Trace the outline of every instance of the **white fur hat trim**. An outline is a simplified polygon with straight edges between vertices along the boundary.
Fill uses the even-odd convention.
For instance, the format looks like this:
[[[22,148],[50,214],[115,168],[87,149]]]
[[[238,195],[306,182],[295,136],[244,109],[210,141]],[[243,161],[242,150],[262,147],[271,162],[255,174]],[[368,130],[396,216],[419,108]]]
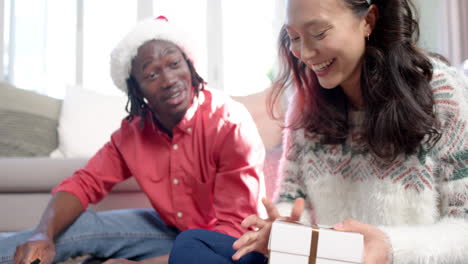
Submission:
[[[193,62],[194,58],[194,53],[190,50],[191,42],[189,32],[185,32],[180,28],[178,28],[173,24],[164,19],[149,18],[139,22],[117,45],[112,52],[110,64],[111,77],[115,85],[121,90],[125,92],[128,92],[126,81],[130,76],[132,60],[137,54],[139,47],[150,40],[165,40],[170,41],[179,46]]]

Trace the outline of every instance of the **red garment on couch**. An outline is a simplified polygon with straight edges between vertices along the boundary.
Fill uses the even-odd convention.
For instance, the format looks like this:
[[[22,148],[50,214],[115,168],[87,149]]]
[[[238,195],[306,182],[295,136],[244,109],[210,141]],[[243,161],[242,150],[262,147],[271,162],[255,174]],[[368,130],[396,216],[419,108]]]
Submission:
[[[136,118],[132,121],[123,120],[120,129],[113,133],[110,140],[88,163],[84,168],[77,171],[54,188],[53,193],[61,191],[72,193],[78,197],[85,209],[89,203],[97,203],[111,190],[114,185],[132,176],[135,177],[141,188],[145,192],[154,208],[167,225],[176,227],[180,230],[199,228],[214,230],[236,237],[247,231],[239,225],[245,217],[257,213],[258,200],[264,195],[264,182],[262,170],[265,152],[263,144],[253,121],[244,106],[224,96],[204,90],[189,108],[184,118],[174,129],[172,138],[163,133],[154,123],[146,120],[144,130],[139,127],[140,118]]]

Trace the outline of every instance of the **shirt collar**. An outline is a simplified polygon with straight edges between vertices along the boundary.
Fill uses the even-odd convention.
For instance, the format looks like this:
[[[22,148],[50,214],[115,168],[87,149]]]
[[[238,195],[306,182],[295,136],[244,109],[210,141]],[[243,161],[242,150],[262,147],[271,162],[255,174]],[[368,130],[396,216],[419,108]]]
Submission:
[[[186,113],[180,122],[176,125],[175,129],[177,129],[185,133],[189,134],[192,132],[195,121],[195,117],[196,113],[205,100],[205,96],[203,91],[199,91],[198,96],[194,96],[193,99],[192,103],[188,109]]]
[[[193,127],[195,122],[195,115],[199,108],[205,100],[205,95],[203,91],[199,91],[198,96],[194,96],[192,102],[181,121],[174,127],[174,133],[178,132],[182,132],[188,134],[189,134],[193,131]],[[148,114],[149,118],[148,119],[153,130],[159,132],[164,133],[155,123],[155,118],[151,110],[148,110]]]

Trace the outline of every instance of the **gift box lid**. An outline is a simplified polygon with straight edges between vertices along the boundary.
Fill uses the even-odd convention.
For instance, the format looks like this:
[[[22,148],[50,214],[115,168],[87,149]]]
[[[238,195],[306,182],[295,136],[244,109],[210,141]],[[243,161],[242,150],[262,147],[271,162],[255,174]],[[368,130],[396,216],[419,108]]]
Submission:
[[[309,256],[311,252],[312,236],[318,234],[318,242],[316,245],[316,253],[317,258],[345,261],[353,263],[361,263],[364,245],[363,236],[357,233],[342,232],[336,231],[329,227],[321,226],[310,226],[278,220],[273,223],[270,235],[269,246],[270,251],[280,252],[305,256]]]

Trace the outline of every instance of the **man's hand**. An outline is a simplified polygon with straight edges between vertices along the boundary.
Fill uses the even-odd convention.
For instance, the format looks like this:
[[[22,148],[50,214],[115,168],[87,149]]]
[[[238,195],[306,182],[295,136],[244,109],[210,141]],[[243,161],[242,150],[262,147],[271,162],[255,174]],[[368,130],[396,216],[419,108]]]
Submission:
[[[80,200],[75,195],[64,192],[59,192],[54,194],[42,216],[39,224],[31,237],[24,243],[17,246],[12,264],[29,264],[37,260],[40,262],[35,264],[51,264],[56,256],[54,241],[54,237],[68,226],[80,215],[83,210]]]
[[[245,228],[249,228],[254,227],[258,231],[247,231],[244,235],[234,242],[233,247],[237,251],[232,257],[233,260],[238,260],[245,255],[253,251],[256,251],[265,254],[268,252],[268,242],[271,230],[272,223],[279,218],[288,221],[298,221],[304,208],[304,201],[301,197],[295,201],[290,217],[280,217],[277,208],[268,200],[265,197],[262,201],[268,213],[268,219],[261,219],[256,215],[252,215],[244,219],[241,225]]]
[[[371,225],[365,224],[357,221],[353,219],[348,219],[344,221],[333,226],[333,228],[338,231],[350,232],[361,233],[364,237],[364,260],[363,264],[380,264],[391,263],[392,260],[391,255],[391,246],[387,237],[386,234],[379,229]]]
[[[17,246],[16,250],[12,264],[29,264],[37,259],[40,261],[40,264],[51,264],[56,256],[55,247],[54,242],[45,235],[41,233],[36,233],[29,239],[24,243]]]

